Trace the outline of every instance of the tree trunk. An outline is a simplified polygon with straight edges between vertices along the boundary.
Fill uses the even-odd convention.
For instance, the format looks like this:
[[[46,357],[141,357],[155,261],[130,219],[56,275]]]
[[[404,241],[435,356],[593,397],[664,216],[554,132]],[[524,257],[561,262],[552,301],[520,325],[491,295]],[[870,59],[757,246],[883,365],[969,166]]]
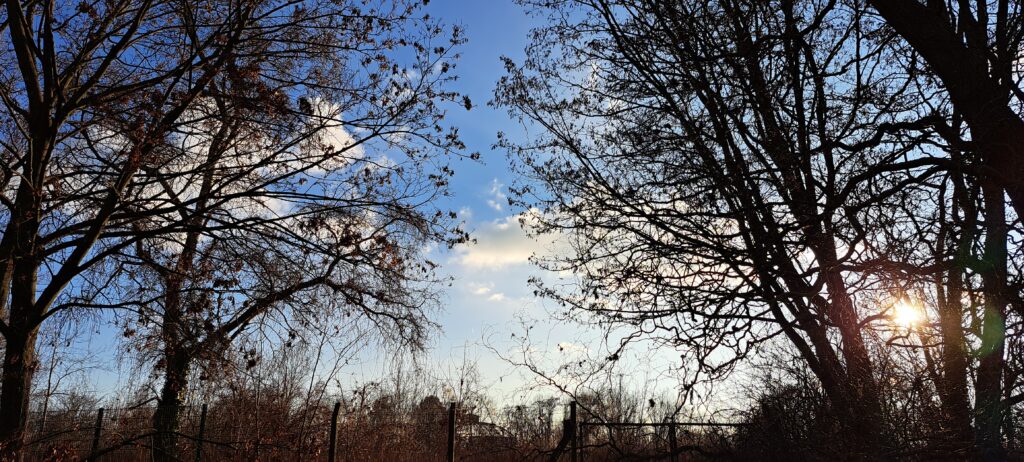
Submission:
[[[32,375],[35,369],[35,342],[36,332],[33,330],[28,337],[17,338],[8,336],[5,346],[2,379],[0,379],[0,438],[2,438],[0,454],[0,461],[19,461],[27,422]]]
[[[4,236],[5,242],[10,235],[10,291],[8,329],[4,339],[5,343],[3,370],[0,374],[0,460],[19,460],[26,429],[32,378],[36,365],[36,342],[41,314],[36,303],[38,260],[36,250],[39,225],[39,201],[34,188],[25,181],[19,187],[15,208],[19,213],[13,213]]]
[[[846,425],[855,433],[850,436],[850,441],[855,447],[857,460],[883,460],[889,447],[883,435],[881,402],[877,384],[874,379],[873,367],[855,318],[849,326],[840,326],[843,355],[846,363],[849,380],[848,386],[852,407],[849,411],[853,420]],[[841,310],[852,312],[852,302],[846,297],[849,302],[849,310]]]
[[[935,274],[933,281],[937,297],[937,306],[942,344],[941,357],[942,371],[936,384],[944,419],[957,454],[965,458],[973,456],[974,434],[968,384],[969,367],[967,346],[963,323],[963,265],[955,265],[950,270]],[[953,237],[954,247],[951,251],[957,261],[967,261],[971,251],[971,245],[976,235],[978,213],[975,205],[976,197],[968,192],[962,175],[957,170],[953,184],[951,218],[945,209],[941,210],[939,219],[942,227],[938,241],[938,258],[945,258],[946,253],[945,242],[948,236]],[[959,234],[955,234],[956,216],[958,210],[963,210],[966,223],[961,224]],[[954,153],[954,160],[960,162],[958,155]]]
[[[156,411],[153,418],[153,423],[155,432],[154,443],[153,460],[157,462],[170,462],[179,460],[177,437],[178,426],[183,394],[187,386],[188,380],[189,359],[186,353],[177,349],[169,348],[165,358],[165,375]]]
[[[870,355],[865,344],[855,306],[841,272],[835,269],[839,267],[839,261],[833,237],[813,228],[808,239],[823,269],[824,284],[829,296],[828,319],[837,326],[841,340],[841,351],[846,367],[848,382],[846,387],[851,407],[846,411],[848,420],[844,425],[851,430],[850,443],[854,445],[855,458],[859,460],[883,460],[891,449],[884,436],[881,400]]]
[[[961,268],[954,268],[947,273],[945,296],[939,298],[940,336],[943,344],[941,354],[942,374],[937,385],[943,413],[953,439],[958,450],[962,449],[965,455],[970,452],[972,437],[971,413],[968,393],[967,376],[968,369],[966,343],[962,323],[962,308],[961,301],[962,293]]]
[[[182,395],[187,386],[187,376],[190,363],[189,355],[183,346],[182,317],[180,306],[180,295],[181,279],[180,275],[174,275],[165,282],[169,289],[166,293],[162,327],[164,346],[164,380],[154,418],[154,428],[155,432],[153,458],[154,462],[169,462],[178,460],[177,435]]]
[[[994,113],[987,113],[971,127],[971,135],[979,144],[983,155],[984,169],[978,176],[991,178],[1000,188],[1000,203],[1004,192],[1009,196],[1012,205],[1017,215],[1024,218],[1024,123],[1017,114],[1005,107]],[[1000,209],[1005,209],[1005,205],[1000,205]]]
[[[953,27],[946,16],[944,2],[938,2],[936,8],[916,0],[869,0],[871,4],[885,20],[899,34],[922,56],[945,86],[957,111],[962,113],[971,131],[971,137],[983,155],[983,174],[1005,190],[1018,216],[1024,217],[1024,120],[1009,107],[1010,97],[1009,89],[998,81],[999,76],[990,75],[989,55],[995,51],[976,43],[969,46],[961,40],[962,34]],[[970,13],[962,10],[961,15]]]
[[[186,343],[197,340],[185,332],[182,304],[182,291],[192,266],[199,240],[199,232],[188,232],[181,254],[173,271],[164,277],[164,309],[162,327],[164,351],[165,375],[157,410],[154,416],[154,428],[157,433],[154,445],[154,461],[159,462],[178,461],[177,433],[182,402],[181,398],[188,385],[188,374],[192,359],[189,347]],[[211,178],[207,173],[203,183],[201,197],[205,197],[205,192],[209,189]],[[201,215],[190,220],[195,226],[200,223]],[[200,199],[199,208],[205,207],[205,199]]]
[[[985,219],[986,237],[985,241],[983,282],[985,295],[982,332],[982,342],[979,353],[980,357],[975,388],[976,401],[975,406],[976,443],[981,459],[985,461],[995,461],[1006,460],[1001,439],[1001,424],[1003,420],[1002,393],[1002,373],[1005,349],[1007,258],[1007,230],[1003,188],[986,181],[984,185]]]

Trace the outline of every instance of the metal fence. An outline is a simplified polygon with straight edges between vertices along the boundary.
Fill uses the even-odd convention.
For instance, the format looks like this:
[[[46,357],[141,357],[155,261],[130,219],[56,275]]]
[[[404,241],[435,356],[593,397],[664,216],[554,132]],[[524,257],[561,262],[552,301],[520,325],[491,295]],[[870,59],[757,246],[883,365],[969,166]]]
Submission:
[[[500,427],[462,410],[454,403],[405,411],[372,407],[348,411],[338,402],[333,406],[301,411],[223,406],[183,406],[179,408],[179,424],[176,431],[176,459],[184,461],[314,460],[393,461],[448,460],[523,460],[528,458],[518,451],[517,440]],[[110,462],[152,461],[157,433],[153,426],[155,407],[68,410],[31,413],[22,454],[23,461],[86,460]]]
[[[513,432],[451,404],[435,403],[410,409],[398,409],[384,404],[347,409],[342,404],[296,409],[246,405],[181,406],[175,438],[176,460],[190,461],[302,460],[307,461],[505,461],[538,460],[570,462],[625,459],[677,461],[714,457],[718,447],[726,445],[731,429],[741,424],[706,422],[615,422],[591,416],[577,416],[575,403],[570,403],[561,425],[555,423],[542,432]],[[143,407],[67,410],[31,413],[22,458],[27,462],[69,460],[128,462],[152,460],[155,452],[154,406]]]
[[[728,422],[677,421],[673,417],[660,422],[611,421],[594,416],[582,416],[577,413],[577,407],[574,401],[564,422],[565,431],[561,440],[548,459],[552,462],[562,461],[577,462],[596,460],[657,460],[674,462],[722,458],[729,453],[729,438],[732,430],[746,424]]]
[[[178,429],[174,432],[178,458],[182,460],[243,460],[291,458],[319,454],[324,443],[330,420],[317,411],[301,418],[301,424],[295,425],[300,416],[267,416],[261,420],[259,414],[240,419],[237,412],[211,411],[204,405],[179,407]],[[151,459],[154,446],[154,438],[158,436],[153,424],[154,407],[149,406],[132,408],[110,408],[32,413],[30,418],[22,456],[25,461],[64,460],[139,461]]]

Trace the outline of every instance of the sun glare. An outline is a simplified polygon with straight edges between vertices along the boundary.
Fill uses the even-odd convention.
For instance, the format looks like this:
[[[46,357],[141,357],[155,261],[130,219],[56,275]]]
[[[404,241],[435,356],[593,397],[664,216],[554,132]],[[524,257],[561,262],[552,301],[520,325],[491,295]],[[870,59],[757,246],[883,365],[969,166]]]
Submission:
[[[906,300],[901,300],[894,305],[891,318],[895,324],[905,327],[913,327],[921,324],[924,319],[922,308],[916,304]]]

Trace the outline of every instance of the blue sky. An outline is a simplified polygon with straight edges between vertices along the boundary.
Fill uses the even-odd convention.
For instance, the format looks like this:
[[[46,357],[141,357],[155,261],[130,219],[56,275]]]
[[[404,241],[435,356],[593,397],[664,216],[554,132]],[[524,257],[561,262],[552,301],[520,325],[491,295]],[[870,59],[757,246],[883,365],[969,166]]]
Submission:
[[[499,403],[523,401],[535,393],[552,393],[552,388],[533,389],[538,378],[522,368],[513,368],[494,352],[513,357],[526,346],[537,363],[549,373],[574,360],[590,358],[601,362],[607,354],[603,343],[617,343],[615,335],[555,320],[551,316],[552,304],[536,297],[527,281],[533,275],[552,282],[558,275],[544,274],[527,260],[533,254],[551,254],[566,250],[552,238],[531,239],[521,229],[516,216],[523,210],[511,209],[507,202],[507,186],[514,183],[507,152],[492,148],[500,131],[510,140],[527,136],[525,129],[504,110],[487,106],[498,79],[505,74],[502,55],[522,63],[530,32],[543,19],[528,15],[523,7],[510,0],[431,0],[425,11],[449,24],[461,25],[469,42],[462,47],[456,72],[460,77],[455,89],[469,96],[475,105],[471,111],[452,109],[447,120],[459,129],[468,151],[481,153],[481,162],[464,161],[456,163],[449,208],[458,211],[477,244],[440,254],[443,271],[455,279],[444,297],[445,305],[437,320],[441,328],[423,361],[439,378],[456,377],[465,362],[475,364],[484,391]],[[679,356],[670,348],[648,348],[641,345],[629,351],[609,374],[626,378],[638,391],[656,383],[657,393],[674,393]],[[377,352],[368,352],[361,363],[343,372],[353,382],[372,380],[393,366]],[[526,345],[521,343],[524,333],[531,339]]]
[[[496,321],[496,315],[502,314],[500,304],[477,302],[496,301],[501,293],[507,297],[518,296],[511,289],[525,289],[525,280],[518,280],[507,271],[522,265],[522,248],[514,248],[527,244],[516,223],[502,227],[517,211],[510,210],[505,197],[510,182],[509,161],[504,151],[492,149],[498,131],[506,131],[514,136],[522,131],[518,123],[510,120],[505,111],[488,106],[496,82],[505,73],[500,57],[506,55],[520,62],[532,23],[521,7],[508,0],[469,1],[463,0],[434,0],[428,4],[426,12],[447,22],[463,26],[469,41],[461,49],[461,58],[456,69],[460,79],[454,88],[470,97],[475,105],[471,111],[450,110],[448,122],[459,129],[468,151],[481,153],[480,162],[462,161],[455,166],[456,173],[451,183],[452,194],[450,208],[458,211],[477,241],[475,246],[446,255],[445,267],[457,280],[449,297],[451,304],[440,321],[446,332],[437,347],[461,345],[466,339],[466,331],[481,328],[481,321]],[[488,281],[473,277],[496,271],[502,277],[500,281]],[[478,292],[470,295],[487,296],[465,299],[458,296],[463,292]],[[480,252],[492,252],[491,258],[483,257]]]
[[[532,325],[530,348],[535,348],[537,357],[548,357],[547,365],[559,363],[569,355],[580,354],[579,338],[587,336],[585,330],[550,320],[545,300],[535,297],[527,279],[544,274],[527,260],[533,253],[550,254],[556,249],[552,238],[533,239],[527,236],[516,219],[523,210],[511,209],[507,202],[507,186],[514,183],[506,151],[492,148],[499,131],[512,140],[526,135],[525,129],[504,110],[488,106],[498,79],[506,73],[500,57],[505,56],[518,63],[523,61],[530,31],[540,22],[511,0],[468,1],[464,0],[431,0],[425,12],[446,23],[463,26],[468,42],[459,49],[461,57],[455,71],[460,77],[454,89],[469,96],[475,106],[469,111],[453,107],[446,122],[458,128],[469,152],[480,152],[480,162],[456,161],[449,203],[442,206],[457,211],[476,243],[437,254],[443,273],[453,278],[453,283],[443,296],[443,310],[436,319],[441,328],[421,361],[440,379],[458,376],[464,364],[473,364],[487,393],[499,400],[517,400],[510,393],[532,394],[528,389],[534,377],[522,370],[511,367],[492,350],[514,355],[527,325]],[[342,373],[342,382],[356,383],[369,381],[386,374],[394,365],[381,351],[366,351],[357,363]]]
[[[464,28],[469,41],[460,48],[461,58],[456,69],[460,79],[454,88],[469,96],[474,103],[474,108],[469,111],[454,108],[449,113],[448,123],[458,127],[469,152],[477,151],[481,154],[481,163],[461,162],[456,165],[456,174],[452,183],[452,206],[457,209],[468,208],[475,222],[498,219],[508,215],[507,204],[499,211],[488,202],[496,199],[493,189],[494,181],[504,186],[510,182],[506,153],[491,148],[499,130],[515,134],[521,132],[518,123],[511,121],[505,112],[488,106],[496,82],[505,73],[500,56],[509,56],[518,62],[522,60],[532,22],[521,7],[510,0],[471,1],[467,0],[433,0],[426,6],[426,12],[450,24],[457,24]]]
[[[526,280],[538,271],[526,260],[535,251],[544,251],[545,245],[527,237],[520,228],[515,216],[519,211],[510,209],[507,202],[507,186],[513,182],[506,152],[492,148],[499,130],[512,137],[524,135],[519,123],[510,119],[505,111],[487,106],[497,81],[504,73],[502,55],[521,63],[531,27],[537,24],[522,7],[509,0],[432,0],[424,11],[446,23],[462,26],[469,41],[459,49],[461,56],[455,71],[459,77],[454,89],[470,97],[475,106],[469,111],[453,107],[446,122],[458,127],[468,152],[480,152],[480,162],[456,161],[448,208],[457,211],[476,241],[474,245],[439,254],[443,272],[454,277],[453,285],[444,296],[444,307],[437,320],[441,328],[425,360],[442,374],[456,374],[465,359],[477,364],[485,383],[504,389],[517,386],[523,379],[510,376],[511,370],[483,346],[483,342],[500,349],[508,346],[503,340],[519,327],[516,318],[518,314],[535,315],[542,313],[541,301],[534,298]],[[369,379],[387,365],[378,363],[379,357],[366,360],[360,369],[352,371],[353,376]]]

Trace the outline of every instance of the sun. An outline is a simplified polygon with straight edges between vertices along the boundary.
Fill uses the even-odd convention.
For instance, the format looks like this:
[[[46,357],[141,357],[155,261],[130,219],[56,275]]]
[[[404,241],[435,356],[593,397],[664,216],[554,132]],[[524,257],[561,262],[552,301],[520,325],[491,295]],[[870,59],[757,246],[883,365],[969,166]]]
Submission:
[[[924,320],[924,316],[922,307],[914,303],[907,300],[901,300],[893,306],[893,312],[891,316],[892,321],[896,324],[907,328],[914,327],[921,324]]]

